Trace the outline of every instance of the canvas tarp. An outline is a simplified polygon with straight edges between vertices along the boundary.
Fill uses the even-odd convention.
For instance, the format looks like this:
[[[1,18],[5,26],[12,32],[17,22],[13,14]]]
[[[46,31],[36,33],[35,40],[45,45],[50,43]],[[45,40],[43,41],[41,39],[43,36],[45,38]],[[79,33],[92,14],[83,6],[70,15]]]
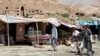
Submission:
[[[32,18],[28,18],[16,17],[12,16],[0,15],[0,20],[6,23],[21,23],[34,22],[45,22],[43,21],[48,22],[48,20],[46,19],[40,19]]]
[[[61,22],[61,24],[70,28],[75,28],[80,29],[80,26],[78,25],[66,24],[68,23]]]
[[[56,18],[48,18],[48,22],[56,26],[56,27],[60,26],[60,21]]]
[[[6,23],[22,23],[35,22],[48,22],[56,26],[60,26],[60,24],[57,18],[51,18],[41,19],[33,18],[29,18],[17,17],[12,16],[0,15],[0,20]]]

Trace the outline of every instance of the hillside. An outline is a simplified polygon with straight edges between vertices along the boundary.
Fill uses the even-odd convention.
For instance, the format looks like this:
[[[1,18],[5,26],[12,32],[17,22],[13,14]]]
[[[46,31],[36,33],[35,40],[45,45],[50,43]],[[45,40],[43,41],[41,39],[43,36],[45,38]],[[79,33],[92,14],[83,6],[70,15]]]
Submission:
[[[98,16],[100,16],[100,0],[59,0],[60,2],[64,2],[65,4],[69,4],[77,6],[81,9],[80,10],[84,11],[84,13],[89,14],[93,14],[93,13],[97,15]]]

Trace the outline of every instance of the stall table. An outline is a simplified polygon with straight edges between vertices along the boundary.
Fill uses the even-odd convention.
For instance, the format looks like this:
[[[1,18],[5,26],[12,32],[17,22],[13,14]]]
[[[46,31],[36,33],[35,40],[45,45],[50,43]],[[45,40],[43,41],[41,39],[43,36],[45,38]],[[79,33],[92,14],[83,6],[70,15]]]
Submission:
[[[46,44],[48,44],[48,40],[49,40],[51,36],[49,35],[45,35],[33,36],[29,36],[25,35],[25,36],[29,42],[31,42],[33,45],[35,42],[35,41],[39,40],[39,43]]]

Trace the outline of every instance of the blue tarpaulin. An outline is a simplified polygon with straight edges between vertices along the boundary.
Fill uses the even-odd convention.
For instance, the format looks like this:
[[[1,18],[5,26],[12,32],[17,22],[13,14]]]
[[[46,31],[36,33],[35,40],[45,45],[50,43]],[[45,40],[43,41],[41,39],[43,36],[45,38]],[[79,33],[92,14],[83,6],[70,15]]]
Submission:
[[[78,20],[79,25],[98,25],[98,22],[93,20]]]
[[[79,25],[83,26],[84,25],[96,25],[96,27],[97,29],[99,24],[98,21],[94,20],[93,20],[78,20]]]
[[[8,22],[13,22],[15,18],[11,17],[8,17]]]

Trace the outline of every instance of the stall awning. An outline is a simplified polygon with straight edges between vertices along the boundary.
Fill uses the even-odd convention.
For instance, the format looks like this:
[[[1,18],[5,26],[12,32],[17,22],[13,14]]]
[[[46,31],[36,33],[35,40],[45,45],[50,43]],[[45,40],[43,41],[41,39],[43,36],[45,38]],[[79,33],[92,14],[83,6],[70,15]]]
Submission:
[[[78,25],[66,24],[68,23],[61,22],[61,24],[70,28],[75,28],[80,29],[80,26]]]
[[[48,20],[46,19],[40,19],[32,18],[28,18],[16,17],[12,16],[0,15],[0,20],[6,23],[21,23],[34,22],[45,22],[43,21],[48,22]]]
[[[29,18],[17,17],[12,16],[0,15],[0,20],[6,23],[22,23],[35,22],[48,22],[56,26],[59,26],[61,24],[59,23],[57,18],[47,18],[43,19],[33,18]]]

